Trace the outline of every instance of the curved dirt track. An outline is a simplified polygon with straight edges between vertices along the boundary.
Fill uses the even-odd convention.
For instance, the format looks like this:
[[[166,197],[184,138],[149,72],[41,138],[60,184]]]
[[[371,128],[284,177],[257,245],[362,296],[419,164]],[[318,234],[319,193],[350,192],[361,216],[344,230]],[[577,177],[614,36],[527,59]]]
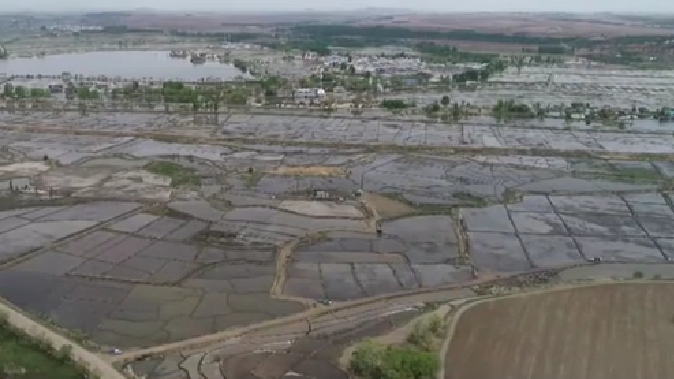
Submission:
[[[355,319],[377,317],[382,314],[391,314],[424,303],[447,301],[476,295],[469,287],[493,281],[492,276],[470,282],[442,287],[422,289],[339,303],[328,306],[322,306],[289,316],[275,319],[252,325],[230,329],[221,332],[172,343],[154,346],[149,348],[127,351],[123,354],[111,358],[115,361],[127,362],[142,357],[188,350],[211,350],[223,345],[227,345],[244,336],[273,336],[283,340],[305,335],[316,330],[315,323],[322,324],[330,318],[330,328],[336,330],[353,323]]]

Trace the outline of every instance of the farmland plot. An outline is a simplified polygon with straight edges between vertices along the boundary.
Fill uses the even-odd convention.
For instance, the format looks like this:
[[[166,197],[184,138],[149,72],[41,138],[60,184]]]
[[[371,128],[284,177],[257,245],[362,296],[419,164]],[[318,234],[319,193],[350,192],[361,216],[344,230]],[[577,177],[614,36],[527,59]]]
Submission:
[[[557,291],[499,299],[478,304],[468,309],[460,316],[448,350],[445,373],[446,379],[648,379],[674,378],[674,283],[623,283]]]

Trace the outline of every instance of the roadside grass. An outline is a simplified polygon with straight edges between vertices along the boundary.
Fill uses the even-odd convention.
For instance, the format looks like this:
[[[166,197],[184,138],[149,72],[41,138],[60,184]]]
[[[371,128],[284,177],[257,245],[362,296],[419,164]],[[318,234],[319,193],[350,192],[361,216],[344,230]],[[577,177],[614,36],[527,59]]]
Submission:
[[[48,343],[31,338],[12,329],[0,314],[0,377],[4,379],[56,378],[61,379],[83,379],[88,377],[83,368],[77,366],[71,359],[70,350],[66,348],[54,351]]]
[[[200,177],[196,175],[194,171],[172,162],[159,161],[157,162],[152,162],[145,167],[146,170],[152,173],[170,178],[172,187],[177,187],[187,185],[199,186],[201,183]]]

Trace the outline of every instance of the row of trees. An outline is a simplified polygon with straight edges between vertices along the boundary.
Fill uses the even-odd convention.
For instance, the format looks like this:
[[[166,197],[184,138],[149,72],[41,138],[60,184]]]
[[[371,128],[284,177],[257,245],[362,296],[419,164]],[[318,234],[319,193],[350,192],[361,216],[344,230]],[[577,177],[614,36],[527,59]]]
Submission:
[[[52,96],[49,90],[38,88],[28,88],[24,86],[14,86],[8,83],[6,83],[3,89],[2,96],[4,98],[15,98],[24,99],[31,98],[35,99],[42,98],[46,98]]]
[[[146,103],[185,104],[191,104],[194,111],[203,110],[217,111],[220,104],[224,103],[234,105],[245,105],[251,93],[251,89],[246,87],[226,87],[212,86],[190,87],[181,82],[165,82],[161,88],[143,87],[135,85],[111,90],[109,95],[112,100],[119,100],[123,99]]]
[[[493,112],[494,116],[498,119],[507,118],[535,118],[537,114],[527,104],[517,103],[513,100],[498,100],[496,105],[493,108]],[[544,116],[544,110],[543,113]]]
[[[408,108],[415,107],[415,105],[413,104],[409,104],[405,102],[402,100],[392,99],[388,99],[390,100],[383,100],[380,104],[381,107],[390,110],[400,110]]]
[[[414,45],[414,48],[425,56],[428,61],[439,63],[453,63],[468,62],[489,63],[499,59],[499,54],[483,53],[479,53],[460,51],[456,47],[448,45],[444,45],[432,42],[422,42]]]

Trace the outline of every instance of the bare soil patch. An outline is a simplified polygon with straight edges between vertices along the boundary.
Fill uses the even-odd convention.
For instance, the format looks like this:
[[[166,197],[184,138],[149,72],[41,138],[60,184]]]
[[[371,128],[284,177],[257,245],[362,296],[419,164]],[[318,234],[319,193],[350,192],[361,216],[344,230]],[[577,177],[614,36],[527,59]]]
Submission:
[[[599,16],[582,18],[558,17],[551,15],[532,13],[464,13],[425,15],[402,15],[384,20],[366,20],[359,23],[363,25],[378,25],[426,30],[438,30],[442,31],[455,30],[471,30],[484,33],[502,33],[511,35],[520,33],[529,35],[544,36],[566,37],[575,36],[590,37],[603,35],[607,37],[630,35],[671,35],[671,30],[652,26],[635,24],[613,19],[606,19]]]
[[[539,379],[641,379],[674,377],[674,298],[670,295],[674,289],[674,283],[623,283],[557,291],[495,300],[482,303],[466,310],[459,319],[447,353],[445,372],[445,379],[500,379],[504,378]]]
[[[371,193],[367,193],[362,196],[367,203],[367,204],[375,209],[380,218],[387,219],[399,217],[411,214],[415,212],[415,209],[405,203],[383,196]]]

